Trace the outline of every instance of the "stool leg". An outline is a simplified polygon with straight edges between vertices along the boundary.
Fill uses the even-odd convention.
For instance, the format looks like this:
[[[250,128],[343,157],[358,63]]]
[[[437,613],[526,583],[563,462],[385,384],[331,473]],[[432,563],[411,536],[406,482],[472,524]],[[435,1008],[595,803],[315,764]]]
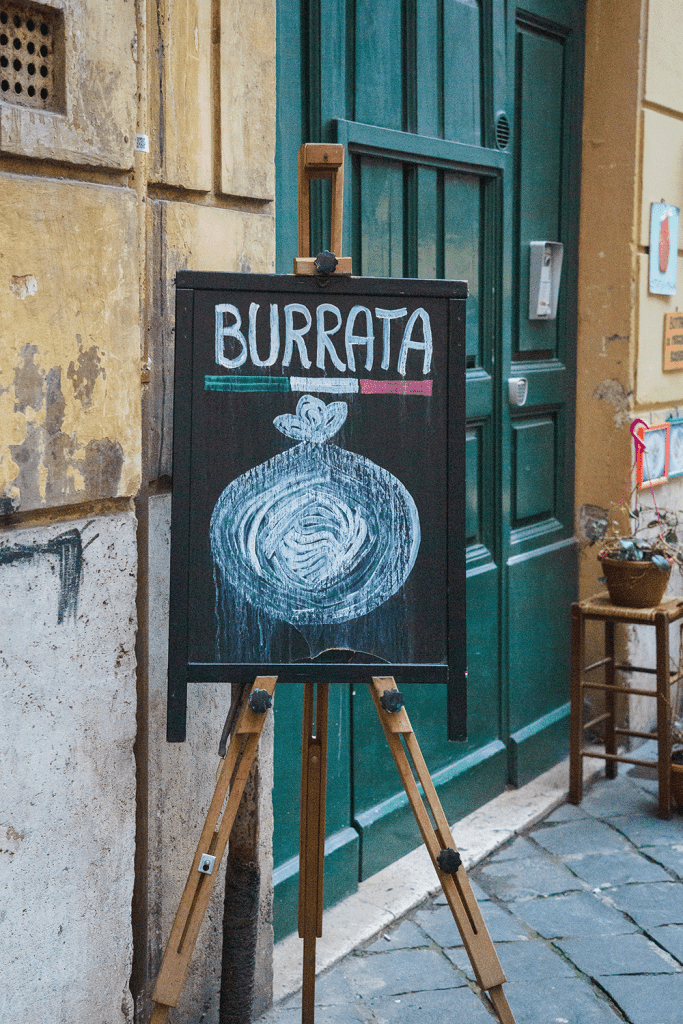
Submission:
[[[615,730],[616,726],[615,718],[616,706],[615,694],[613,689],[607,689],[605,693],[605,710],[608,716],[605,722],[605,752],[612,755],[617,754],[616,734]],[[610,620],[605,620],[605,657],[609,659],[605,667],[605,684],[611,688],[615,685],[615,632],[614,622]],[[618,772],[618,762],[611,760],[606,760],[605,772],[607,779],[616,779]]]
[[[658,611],[655,616],[657,659],[657,727],[658,750],[659,800],[659,818],[668,819],[671,815],[670,769],[672,748],[671,729],[672,720],[670,692],[669,651],[669,623],[667,615]]]
[[[570,699],[571,703],[570,718],[570,770],[569,801],[573,804],[581,804],[583,789],[583,770],[581,753],[583,740],[582,693],[582,677],[584,661],[585,639],[585,621],[579,604],[573,603],[571,610],[571,686]]]

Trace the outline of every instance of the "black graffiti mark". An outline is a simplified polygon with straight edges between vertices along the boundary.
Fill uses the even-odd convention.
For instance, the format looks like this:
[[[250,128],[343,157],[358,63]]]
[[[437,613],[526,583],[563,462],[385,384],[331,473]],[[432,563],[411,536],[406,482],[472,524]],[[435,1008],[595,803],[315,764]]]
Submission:
[[[67,616],[76,617],[82,570],[82,559],[83,549],[80,531],[74,528],[52,539],[45,544],[0,547],[0,565],[29,560],[40,554],[56,554],[59,558],[59,569],[60,589],[58,601],[58,624],[62,623]]]

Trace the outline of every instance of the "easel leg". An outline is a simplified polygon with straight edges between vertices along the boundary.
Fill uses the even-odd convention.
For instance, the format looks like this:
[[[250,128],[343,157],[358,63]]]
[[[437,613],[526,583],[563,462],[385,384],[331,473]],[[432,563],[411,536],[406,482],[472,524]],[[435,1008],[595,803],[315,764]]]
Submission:
[[[304,690],[302,741],[301,806],[298,932],[303,941],[302,1024],[314,1024],[316,938],[322,936],[324,858],[328,709],[328,684],[316,684],[315,689],[315,725],[314,720],[314,684],[305,683]]]
[[[245,698],[225,757],[187,881],[172,928],[152,998],[156,1004],[151,1017],[151,1024],[163,1024],[171,1007],[177,1005],[202,922],[206,913],[211,893],[255,756],[266,715],[253,710]],[[257,677],[252,690],[265,690],[272,696],[277,677]]]
[[[385,690],[394,690],[396,685],[393,677],[373,677],[370,692],[409,801],[475,973],[478,985],[487,992],[501,1024],[515,1024],[502,986],[506,979],[464,869],[460,863],[449,826],[425,762],[404,708],[394,712],[386,711],[380,702]],[[411,760],[425,795],[424,802],[421,796],[411,768]],[[449,859],[457,868],[450,866]]]

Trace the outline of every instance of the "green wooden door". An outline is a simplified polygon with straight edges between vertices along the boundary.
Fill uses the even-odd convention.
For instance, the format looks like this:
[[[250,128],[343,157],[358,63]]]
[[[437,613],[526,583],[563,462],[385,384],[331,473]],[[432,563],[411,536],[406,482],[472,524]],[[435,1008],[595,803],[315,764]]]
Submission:
[[[500,792],[509,781],[520,784],[564,754],[568,692],[568,604],[575,594],[575,556],[572,535],[574,349],[583,4],[580,0],[531,0],[519,11],[497,0],[278,0],[278,272],[289,273],[296,248],[296,155],[302,141],[340,141],[348,150],[344,255],[352,255],[356,275],[467,279],[467,475],[468,741],[445,741],[445,687],[402,686],[412,723],[451,821]],[[326,903],[338,899],[374,872],[419,844],[419,836],[365,687],[334,687],[329,753]],[[276,700],[275,827],[276,934],[295,928],[301,695],[282,687]],[[528,242],[538,240],[563,241],[565,256],[559,316],[547,324],[528,320]],[[312,253],[326,246],[329,197],[321,183],[313,193]],[[524,376],[530,384],[527,406],[511,409],[507,396],[509,376]]]

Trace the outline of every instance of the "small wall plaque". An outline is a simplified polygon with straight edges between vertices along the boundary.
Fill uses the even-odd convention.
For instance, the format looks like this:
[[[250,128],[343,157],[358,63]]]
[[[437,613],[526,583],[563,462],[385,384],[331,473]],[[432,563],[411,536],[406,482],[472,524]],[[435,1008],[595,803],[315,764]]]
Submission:
[[[683,370],[683,312],[666,313],[664,317],[663,371]]]
[[[678,247],[679,208],[663,203],[652,203],[651,207],[649,271],[649,290],[651,294],[665,294],[672,295],[676,293],[676,279]]]

